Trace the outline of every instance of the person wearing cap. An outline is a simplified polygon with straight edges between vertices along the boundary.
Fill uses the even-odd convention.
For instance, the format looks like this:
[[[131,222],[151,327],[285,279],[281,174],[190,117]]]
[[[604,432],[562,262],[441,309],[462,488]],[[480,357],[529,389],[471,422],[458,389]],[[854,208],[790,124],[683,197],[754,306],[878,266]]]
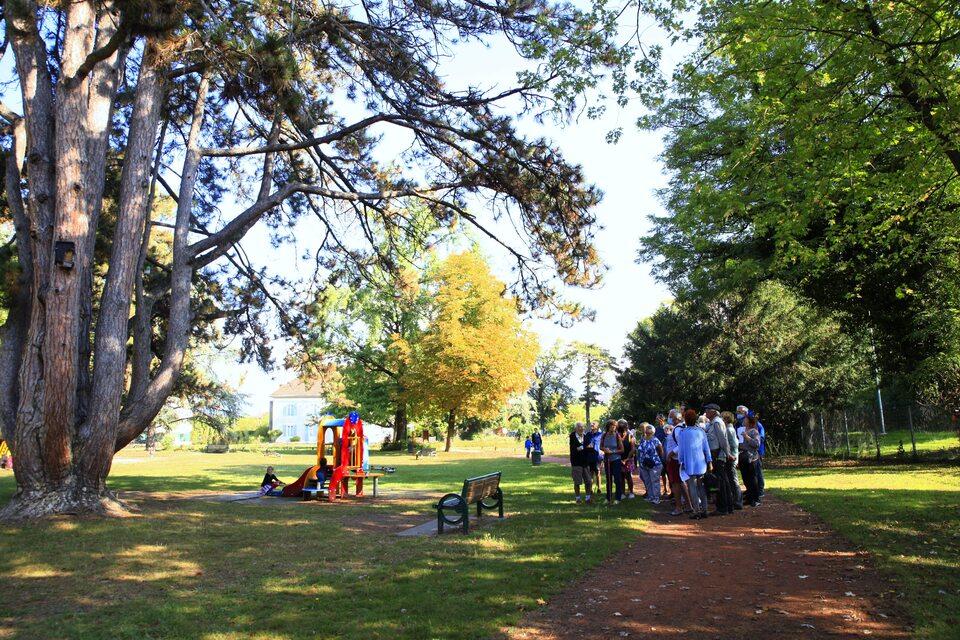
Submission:
[[[729,480],[728,466],[731,460],[731,452],[726,436],[726,426],[719,414],[720,407],[713,402],[705,406],[705,414],[708,420],[706,429],[708,442],[713,460],[714,472],[717,479],[716,509],[713,513],[717,515],[728,515],[733,513],[734,505],[733,489]]]

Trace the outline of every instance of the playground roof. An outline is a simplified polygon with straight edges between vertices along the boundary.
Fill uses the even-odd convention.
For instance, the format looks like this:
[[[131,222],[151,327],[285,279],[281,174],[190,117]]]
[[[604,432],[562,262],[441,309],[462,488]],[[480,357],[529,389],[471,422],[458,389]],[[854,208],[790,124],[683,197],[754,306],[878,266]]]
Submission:
[[[295,379],[278,387],[270,396],[272,398],[320,398],[324,396],[322,385],[319,381],[308,381],[306,383],[299,378]]]

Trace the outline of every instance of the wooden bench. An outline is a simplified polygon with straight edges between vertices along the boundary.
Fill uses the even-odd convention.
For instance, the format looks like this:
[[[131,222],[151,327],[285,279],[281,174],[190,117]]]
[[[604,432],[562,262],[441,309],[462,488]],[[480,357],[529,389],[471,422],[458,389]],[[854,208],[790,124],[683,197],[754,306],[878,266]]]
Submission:
[[[438,534],[443,533],[445,524],[461,525],[464,533],[469,531],[468,505],[476,503],[477,507],[477,517],[482,516],[482,511],[497,508],[500,518],[504,518],[503,505],[503,494],[500,488],[501,472],[495,472],[465,480],[460,494],[452,493],[443,496],[437,504],[437,516]],[[451,511],[456,516],[447,516]]]

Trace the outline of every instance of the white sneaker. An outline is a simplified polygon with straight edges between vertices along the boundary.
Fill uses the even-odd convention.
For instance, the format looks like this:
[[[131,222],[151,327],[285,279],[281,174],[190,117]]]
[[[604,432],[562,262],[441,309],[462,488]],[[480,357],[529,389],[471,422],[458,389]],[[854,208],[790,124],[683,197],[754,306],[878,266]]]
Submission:
[[[620,504],[620,500],[614,500],[614,504]]]
[[[579,504],[581,502],[581,498],[580,496],[576,496],[575,501],[575,503]]]
[[[631,493],[626,497],[629,499],[633,499],[635,498],[635,494]]]
[[[587,503],[591,502],[591,496],[586,496],[584,502]]]

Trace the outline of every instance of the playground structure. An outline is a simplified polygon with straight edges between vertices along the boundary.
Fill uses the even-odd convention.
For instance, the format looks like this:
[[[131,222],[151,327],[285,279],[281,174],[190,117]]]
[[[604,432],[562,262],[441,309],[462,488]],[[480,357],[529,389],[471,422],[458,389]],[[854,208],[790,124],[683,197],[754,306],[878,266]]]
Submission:
[[[3,438],[0,438],[0,469],[12,469],[12,454],[6,442]]]
[[[348,481],[355,480],[355,496],[360,497],[364,496],[363,483],[364,479],[369,478],[373,479],[376,494],[376,482],[384,474],[368,472],[366,445],[363,434],[363,423],[357,412],[351,412],[346,418],[337,419],[332,416],[325,416],[320,419],[317,438],[317,463],[303,472],[297,481],[284,487],[282,495],[286,497],[294,497],[306,495],[305,491],[310,483],[317,483],[318,472],[322,472],[328,482],[327,497],[330,502],[348,495]],[[323,468],[320,460],[325,458],[328,464]],[[330,441],[326,442],[328,431],[331,435]]]

